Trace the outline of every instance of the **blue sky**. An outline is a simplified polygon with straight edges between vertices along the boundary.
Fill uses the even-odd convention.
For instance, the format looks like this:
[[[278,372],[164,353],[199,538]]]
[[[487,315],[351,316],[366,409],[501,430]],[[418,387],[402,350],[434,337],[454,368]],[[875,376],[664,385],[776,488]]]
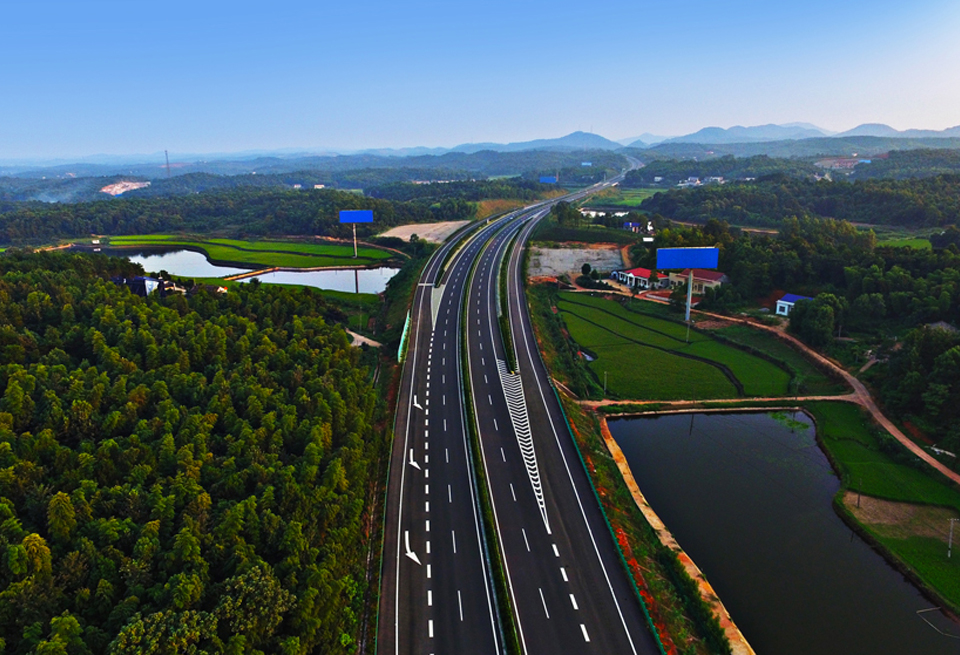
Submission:
[[[782,2],[752,0],[660,2],[614,0],[602,3],[554,1],[415,2],[235,2],[124,0],[2,0],[0,16],[0,159],[79,156],[92,154],[233,152],[256,149],[445,146],[478,141],[512,141],[559,136],[580,129],[617,139],[644,133],[679,135],[705,127],[805,121],[838,131],[866,122],[935,129],[960,124],[960,2],[870,0]]]

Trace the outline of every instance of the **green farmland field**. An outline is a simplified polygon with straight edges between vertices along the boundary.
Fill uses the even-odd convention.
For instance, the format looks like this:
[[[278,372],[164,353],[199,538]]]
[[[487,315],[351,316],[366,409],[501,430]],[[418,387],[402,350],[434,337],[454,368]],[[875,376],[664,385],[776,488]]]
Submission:
[[[620,397],[658,400],[728,398],[740,396],[780,396],[788,393],[790,375],[786,370],[767,360],[713,339],[707,334],[691,330],[687,344],[687,327],[676,322],[626,309],[617,302],[583,294],[561,293],[557,306],[573,340],[597,359],[588,365],[600,380],[607,371],[609,392]]]
[[[389,251],[362,246],[358,251],[358,259],[353,259],[353,246],[337,244],[321,244],[286,241],[248,241],[225,239],[208,239],[184,237],[175,235],[136,235],[110,238],[108,246],[119,247],[182,247],[203,251],[210,260],[265,267],[310,268],[377,264],[393,256]]]

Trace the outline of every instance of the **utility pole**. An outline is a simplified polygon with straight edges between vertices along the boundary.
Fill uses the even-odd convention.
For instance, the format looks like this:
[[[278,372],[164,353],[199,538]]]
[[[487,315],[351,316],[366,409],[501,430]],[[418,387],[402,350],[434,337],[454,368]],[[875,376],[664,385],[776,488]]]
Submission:
[[[354,258],[356,259],[358,256],[357,242],[356,227],[356,223],[353,223],[353,230],[354,252]]]
[[[952,552],[952,540],[954,528],[954,523],[960,519],[954,518],[949,519],[950,524],[950,528],[948,542],[948,558],[951,558]]]
[[[604,395],[606,395],[607,385],[607,372],[605,369],[604,374],[604,388],[603,386]]]
[[[168,151],[166,150],[165,149],[166,170],[168,180],[170,177],[170,167]]]

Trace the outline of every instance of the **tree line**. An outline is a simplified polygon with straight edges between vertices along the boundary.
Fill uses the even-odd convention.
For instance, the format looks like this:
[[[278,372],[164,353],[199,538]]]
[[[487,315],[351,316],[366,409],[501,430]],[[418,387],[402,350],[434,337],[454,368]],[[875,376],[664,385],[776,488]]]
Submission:
[[[713,185],[667,191],[646,199],[641,205],[642,209],[677,221],[703,223],[712,218],[726,221],[734,225],[778,227],[786,219],[793,217],[809,217],[830,218],[858,223],[896,225],[915,227],[943,227],[960,223],[960,175],[942,175],[919,179],[895,180],[871,179],[856,182],[800,179],[781,174],[775,174],[747,183]]]
[[[139,298],[109,278],[140,272],[126,260],[95,256],[12,253],[0,260],[0,647],[11,653],[128,653],[353,652],[365,583],[367,493],[385,449],[382,404],[344,331],[332,322],[340,317],[315,289],[243,284],[225,294]]]

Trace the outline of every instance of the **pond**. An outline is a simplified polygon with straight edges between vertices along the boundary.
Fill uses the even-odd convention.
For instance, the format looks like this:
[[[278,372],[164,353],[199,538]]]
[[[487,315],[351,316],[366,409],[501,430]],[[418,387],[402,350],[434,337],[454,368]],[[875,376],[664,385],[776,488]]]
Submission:
[[[938,612],[916,613],[934,605],[842,522],[830,505],[840,483],[816,443],[811,420],[802,413],[787,417],[759,414],[684,414],[642,419],[611,420],[609,425],[644,495],[687,553],[703,571],[750,644],[759,654],[862,653],[871,655],[917,653],[932,655],[960,653],[960,640],[940,635],[924,618],[946,632],[960,635],[960,628]]]
[[[312,286],[321,289],[354,292],[358,285],[360,293],[381,293],[386,287],[387,282],[398,272],[397,268],[381,267],[372,269],[331,269],[320,271],[279,271],[257,276],[262,282],[269,283]],[[204,278],[222,277],[247,272],[254,269],[215,265],[209,262],[203,253],[187,250],[137,252],[135,255],[123,250],[110,253],[127,256],[130,261],[142,265],[147,272],[157,272],[164,270],[175,276],[195,278]],[[247,282],[252,278],[247,278],[240,281]]]

